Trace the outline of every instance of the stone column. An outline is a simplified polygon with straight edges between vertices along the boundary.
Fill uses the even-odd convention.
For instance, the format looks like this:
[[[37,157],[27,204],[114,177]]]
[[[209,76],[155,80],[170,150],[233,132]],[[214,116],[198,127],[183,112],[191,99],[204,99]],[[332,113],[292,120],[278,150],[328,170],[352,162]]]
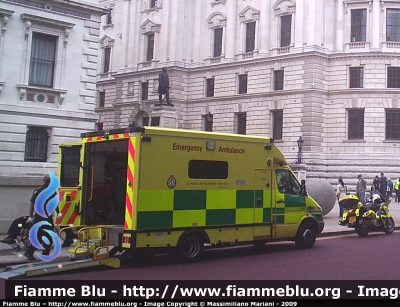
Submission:
[[[116,38],[118,45],[122,40],[122,46],[124,46],[124,50],[122,52],[124,55],[121,59],[119,63],[120,65],[119,69],[124,70],[127,66],[128,64],[127,59],[129,58],[128,51],[129,53],[128,45],[129,47],[130,35],[130,26],[129,28],[130,20],[130,6],[131,2],[130,1],[126,1],[124,2],[123,3],[123,15],[121,16],[123,20],[123,30],[119,37]],[[116,21],[116,17],[114,14],[114,22]]]
[[[235,52],[236,32],[236,28],[237,12],[236,1],[233,1],[233,3],[227,5],[227,9],[226,38],[225,59],[232,60],[234,60],[235,56]]]
[[[318,39],[316,36],[317,30],[316,32],[316,27],[322,27],[322,25],[316,25],[316,21],[315,23],[316,18],[315,11],[316,13],[316,0],[307,0],[307,4],[308,8],[306,17],[307,23],[307,27],[306,31],[307,35],[306,39],[307,45],[308,47],[315,46],[317,43]],[[323,1],[320,0],[317,1],[318,3]],[[320,12],[324,10],[319,10]]]
[[[260,21],[260,54],[264,54],[268,55],[269,54],[270,42],[270,35],[271,27],[270,23],[271,11],[271,0],[263,0],[262,2],[261,0]]]
[[[194,9],[193,15],[194,13],[193,26],[193,36],[191,40],[192,42],[192,57],[193,63],[200,63],[201,61],[200,57],[204,48],[205,47],[201,47],[203,42],[201,38],[202,37],[203,27],[204,27],[202,17],[202,0],[195,0],[193,5]],[[209,32],[206,33],[209,34]]]
[[[296,9],[294,17],[295,25],[294,29],[295,33],[294,49],[295,48],[302,48],[304,43],[303,38],[304,24],[303,26],[304,20],[304,0],[297,0],[296,3]]]
[[[372,29],[371,46],[371,50],[376,51],[380,49],[380,32],[381,28],[380,19],[380,0],[373,0],[372,15]]]
[[[339,52],[343,52],[344,48],[344,13],[343,0],[337,0],[337,16],[336,21],[337,19],[336,28],[336,51]]]

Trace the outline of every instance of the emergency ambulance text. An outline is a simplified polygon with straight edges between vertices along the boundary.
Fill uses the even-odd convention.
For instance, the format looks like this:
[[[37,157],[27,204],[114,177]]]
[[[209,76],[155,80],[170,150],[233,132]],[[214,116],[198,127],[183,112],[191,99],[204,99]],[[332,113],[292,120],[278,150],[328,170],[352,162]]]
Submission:
[[[186,145],[182,145],[175,143],[173,143],[173,150],[185,151],[189,152],[196,151],[201,153],[203,148],[202,146]]]

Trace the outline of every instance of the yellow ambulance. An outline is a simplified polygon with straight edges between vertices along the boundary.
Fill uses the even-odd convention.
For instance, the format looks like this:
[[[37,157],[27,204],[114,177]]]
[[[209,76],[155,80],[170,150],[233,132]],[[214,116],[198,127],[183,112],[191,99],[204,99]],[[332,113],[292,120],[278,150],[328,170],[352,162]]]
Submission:
[[[306,193],[305,181],[299,182],[291,170],[284,156],[271,138],[258,136],[231,134],[145,126],[105,131],[82,133],[80,143],[60,145],[58,176],[60,180],[59,205],[62,216],[56,223],[60,226],[74,225],[78,228],[93,225],[103,225],[109,229],[109,244],[114,246],[114,252],[121,252],[121,258],[131,255],[136,251],[148,251],[152,253],[167,252],[182,260],[191,261],[199,259],[205,249],[243,244],[263,245],[268,242],[278,240],[294,241],[299,248],[311,248],[324,226],[321,207]]]

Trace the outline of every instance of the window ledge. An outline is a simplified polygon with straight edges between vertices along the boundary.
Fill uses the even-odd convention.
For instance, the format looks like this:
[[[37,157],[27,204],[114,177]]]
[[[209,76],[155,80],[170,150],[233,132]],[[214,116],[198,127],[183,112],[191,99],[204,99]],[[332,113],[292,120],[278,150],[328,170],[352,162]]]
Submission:
[[[352,139],[348,140],[343,140],[343,143],[366,143],[366,140],[364,139]]]
[[[19,90],[19,97],[21,101],[31,101],[35,103],[44,103],[53,104],[59,107],[64,101],[67,90],[50,88],[37,87],[18,84],[17,87]]]
[[[370,50],[370,42],[350,42],[345,44],[346,50],[347,52],[356,50],[359,51],[369,52]]]
[[[114,25],[115,24],[107,24],[103,26],[103,30],[108,29],[106,28],[111,28],[112,29]]]
[[[155,7],[143,10],[142,13],[146,13],[149,14],[151,12],[156,11],[156,12],[161,9],[162,9],[162,2],[160,5]]]
[[[213,7],[218,4],[223,4],[225,5],[226,0],[212,0],[211,2],[211,6]]]

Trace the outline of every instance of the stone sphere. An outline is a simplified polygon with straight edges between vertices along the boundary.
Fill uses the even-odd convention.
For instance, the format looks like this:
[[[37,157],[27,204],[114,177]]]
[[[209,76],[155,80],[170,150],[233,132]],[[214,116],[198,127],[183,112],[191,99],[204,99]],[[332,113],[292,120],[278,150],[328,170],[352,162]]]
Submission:
[[[331,184],[327,179],[321,178],[307,178],[306,185],[307,193],[319,204],[322,209],[323,217],[327,214],[332,210],[335,205],[336,201],[336,195],[335,190]]]

